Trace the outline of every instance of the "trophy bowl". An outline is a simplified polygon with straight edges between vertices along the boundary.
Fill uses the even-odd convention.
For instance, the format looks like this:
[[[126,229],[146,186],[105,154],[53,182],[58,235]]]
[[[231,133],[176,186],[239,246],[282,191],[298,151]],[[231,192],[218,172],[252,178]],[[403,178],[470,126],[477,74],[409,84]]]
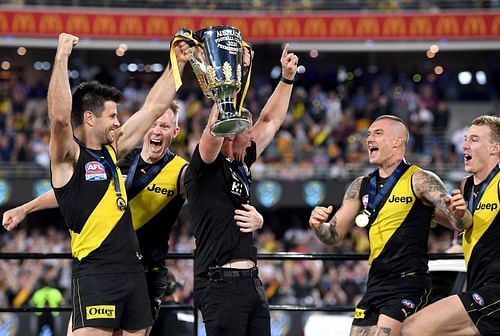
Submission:
[[[234,27],[226,26],[214,26],[201,29],[193,33],[186,29],[182,29],[182,34],[177,35],[182,37],[196,47],[190,58],[190,63],[199,84],[205,96],[214,101],[217,106],[218,112],[218,119],[211,127],[211,133],[215,136],[224,137],[238,134],[246,130],[251,126],[251,122],[245,117],[241,115],[241,108],[237,108],[236,100],[242,86],[242,40],[240,31]]]

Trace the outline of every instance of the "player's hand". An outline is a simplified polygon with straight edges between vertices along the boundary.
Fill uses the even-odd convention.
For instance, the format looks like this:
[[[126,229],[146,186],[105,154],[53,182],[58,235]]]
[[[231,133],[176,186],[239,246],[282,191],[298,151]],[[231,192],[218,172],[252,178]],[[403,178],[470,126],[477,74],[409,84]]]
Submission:
[[[289,44],[287,43],[284,48],[281,56],[282,74],[283,78],[290,80],[294,80],[297,70],[298,60],[298,56],[297,56],[293,53],[289,53],[288,50]]]
[[[459,189],[455,189],[454,191],[453,189],[451,196],[447,196],[445,200],[446,205],[449,210],[454,217],[455,219],[459,220],[463,218],[467,210],[467,205],[463,196],[460,190]]]
[[[309,224],[313,229],[318,230],[321,224],[322,224],[327,221],[329,217],[333,210],[333,208],[331,205],[327,207],[317,206],[316,206],[311,213],[309,220]]]
[[[263,227],[263,218],[261,214],[256,210],[256,208],[249,204],[241,204],[245,209],[236,209],[235,212],[234,219],[236,223],[240,228],[240,231],[246,233],[253,232]]]
[[[69,57],[74,47],[78,44],[79,40],[80,39],[76,36],[71,34],[65,33],[61,33],[59,36],[58,44],[57,49],[57,55],[62,56]]]
[[[187,42],[181,41],[180,42],[176,44],[175,49],[177,60],[178,63],[187,63],[190,59],[191,55],[194,51],[195,47],[191,47]]]
[[[243,47],[243,55],[242,53],[243,65],[245,67],[249,67],[254,57],[254,51],[249,48],[245,47]]]
[[[11,231],[18,226],[19,223],[23,221],[26,216],[26,214],[23,210],[21,206],[14,208],[7,211],[3,213],[2,225],[7,231]]]

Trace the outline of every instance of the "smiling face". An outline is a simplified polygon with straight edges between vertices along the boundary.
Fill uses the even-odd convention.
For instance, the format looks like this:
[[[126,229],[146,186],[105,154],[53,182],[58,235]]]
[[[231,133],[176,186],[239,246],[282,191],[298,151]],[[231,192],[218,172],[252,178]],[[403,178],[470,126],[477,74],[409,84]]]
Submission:
[[[393,164],[403,158],[404,154],[404,149],[408,135],[406,128],[402,123],[396,120],[387,118],[382,118],[373,122],[368,129],[366,142],[367,146],[369,160],[370,164],[376,165],[380,167]]]
[[[160,117],[159,117],[145,135],[143,139],[143,145],[142,156],[144,160],[150,163],[156,162],[162,158],[171,144],[173,139],[176,137],[179,132],[179,128],[177,125],[176,117],[171,109],[169,109]]]
[[[92,113],[95,121],[94,123],[95,133],[99,139],[101,145],[105,145],[113,143],[115,139],[116,130],[120,127],[120,123],[118,118],[117,107],[116,103],[113,101],[106,101],[104,104],[104,109],[99,117],[96,117],[92,112],[88,111],[88,113]]]
[[[480,179],[485,178],[494,165],[498,162],[500,150],[500,143],[493,140],[491,136],[491,128],[485,125],[472,125],[468,130],[465,136],[463,147],[464,157],[464,170],[469,173],[479,175]]]

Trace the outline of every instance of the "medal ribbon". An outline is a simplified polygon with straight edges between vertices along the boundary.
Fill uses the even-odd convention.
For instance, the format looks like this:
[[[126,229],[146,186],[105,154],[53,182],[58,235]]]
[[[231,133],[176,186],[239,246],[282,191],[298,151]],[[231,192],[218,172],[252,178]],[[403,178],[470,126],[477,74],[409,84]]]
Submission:
[[[149,183],[152,179],[167,163],[173,159],[174,154],[168,150],[167,151],[164,156],[157,162],[151,165],[151,166],[146,173],[138,177],[134,180],[135,174],[138,164],[140,157],[140,153],[136,156],[131,166],[130,166],[125,185],[129,199],[133,198],[138,193]]]
[[[394,185],[397,181],[404,173],[410,166],[407,162],[403,159],[396,169],[389,177],[381,190],[377,194],[377,182],[378,170],[371,176],[370,180],[369,191],[368,204],[366,209],[370,215],[374,213],[382,201],[388,194]]]
[[[468,208],[472,214],[473,214],[477,207],[478,203],[485,191],[487,187],[491,181],[496,175],[500,170],[500,166],[497,164],[493,170],[491,171],[486,179],[482,184],[479,192],[477,196],[478,197],[474,197],[474,186],[472,186],[471,191],[471,193],[468,202]]]

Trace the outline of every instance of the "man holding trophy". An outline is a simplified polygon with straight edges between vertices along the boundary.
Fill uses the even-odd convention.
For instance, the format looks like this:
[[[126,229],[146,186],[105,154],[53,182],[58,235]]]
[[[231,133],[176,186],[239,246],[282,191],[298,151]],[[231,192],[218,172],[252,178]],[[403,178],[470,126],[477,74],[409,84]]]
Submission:
[[[253,127],[249,111],[237,106],[236,99],[237,89],[231,91],[228,86],[235,81],[239,87],[238,81],[241,76],[241,66],[212,55],[237,52],[235,59],[241,59],[241,36],[231,27],[213,27],[218,28],[208,34],[202,32],[206,38],[203,47],[195,49],[204,53],[203,57],[192,56],[191,62],[205,94],[215,101],[206,127],[195,150],[186,172],[185,183],[196,242],[194,266],[194,299],[202,314],[208,336],[222,335],[263,336],[270,335],[270,314],[264,288],[258,276],[257,253],[251,232],[242,232],[235,223],[238,219],[234,215],[235,209],[247,209],[250,198],[251,175],[249,168],[258,158],[271,141],[286,117],[297,67],[298,57],[292,53],[288,53],[288,44],[281,54],[282,77]],[[214,63],[198,65],[198,59],[219,60]]]

